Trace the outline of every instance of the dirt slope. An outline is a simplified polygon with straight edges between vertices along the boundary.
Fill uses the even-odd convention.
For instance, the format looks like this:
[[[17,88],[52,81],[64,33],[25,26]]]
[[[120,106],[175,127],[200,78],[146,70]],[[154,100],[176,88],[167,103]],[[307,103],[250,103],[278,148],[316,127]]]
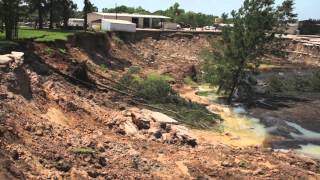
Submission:
[[[298,157],[289,153],[275,152],[270,149],[263,149],[259,147],[235,148],[222,145],[200,144],[194,148],[178,143],[171,144],[152,137],[148,138],[147,132],[136,135],[128,135],[122,128],[121,123],[131,121],[128,111],[133,108],[140,109],[144,108],[130,105],[128,98],[117,93],[103,89],[99,89],[71,78],[76,77],[86,82],[90,80],[103,83],[108,83],[102,77],[88,71],[84,71],[83,64],[89,69],[95,69],[99,75],[111,77],[115,73],[121,74],[132,65],[140,65],[143,69],[143,73],[152,72],[170,73],[178,79],[182,79],[184,72],[188,67],[198,63],[197,54],[202,47],[208,46],[206,39],[197,37],[190,39],[183,38],[156,40],[146,39],[140,42],[130,44],[113,40],[108,36],[97,48],[94,53],[90,48],[82,46],[75,47],[73,42],[63,45],[51,45],[28,43],[25,47],[25,61],[24,65],[14,70],[0,70],[0,179],[136,179],[284,179],[319,179],[320,162],[312,159]],[[61,52],[60,48],[65,48],[67,52]]]

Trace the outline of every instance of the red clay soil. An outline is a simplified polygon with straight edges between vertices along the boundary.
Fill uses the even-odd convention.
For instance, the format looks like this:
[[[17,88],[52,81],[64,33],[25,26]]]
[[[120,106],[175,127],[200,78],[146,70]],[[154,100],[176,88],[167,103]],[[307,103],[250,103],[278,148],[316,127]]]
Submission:
[[[137,136],[129,136],[120,131],[114,123],[127,120],[126,113],[128,109],[133,107],[127,102],[127,98],[111,91],[104,91],[75,82],[63,74],[72,75],[74,68],[86,63],[89,68],[96,68],[96,72],[102,75],[111,77],[113,73],[124,73],[124,70],[132,65],[138,65],[143,67],[143,73],[151,72],[170,73],[177,78],[183,78],[184,71],[189,66],[199,63],[197,55],[202,47],[209,46],[205,38],[195,37],[190,40],[182,38],[178,39],[166,39],[158,41],[147,39],[136,43],[128,44],[111,41],[110,49],[105,49],[112,53],[100,54],[102,57],[93,57],[80,47],[75,47],[70,44],[66,44],[67,54],[60,52],[58,47],[41,44],[34,44],[26,50],[25,64],[13,72],[8,70],[0,72],[0,179],[137,179],[262,179],[319,179],[320,167],[319,161],[304,157],[299,157],[290,153],[279,152],[258,147],[236,148],[223,145],[199,144],[195,148],[185,145],[164,143],[155,139],[147,139]],[[88,72],[87,77],[93,81],[106,82],[100,77]],[[96,59],[91,58],[100,58],[107,68],[103,68],[97,63]],[[22,75],[26,83],[19,83]],[[54,52],[48,53],[48,48],[52,48]]]

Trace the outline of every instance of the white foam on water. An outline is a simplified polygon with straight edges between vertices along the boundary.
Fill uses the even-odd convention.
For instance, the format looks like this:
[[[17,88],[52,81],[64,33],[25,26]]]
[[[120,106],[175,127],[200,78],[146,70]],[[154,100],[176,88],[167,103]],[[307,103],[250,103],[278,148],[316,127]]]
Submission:
[[[286,121],[287,124],[292,127],[296,129],[303,134],[291,133],[291,134],[294,138],[311,139],[319,139],[320,141],[320,133],[319,133],[312,131],[306,129],[299,125],[295,123],[289,122]]]
[[[320,159],[320,147],[319,145],[309,144],[307,145],[301,145],[301,149],[297,149],[296,152],[309,156],[319,159]]]

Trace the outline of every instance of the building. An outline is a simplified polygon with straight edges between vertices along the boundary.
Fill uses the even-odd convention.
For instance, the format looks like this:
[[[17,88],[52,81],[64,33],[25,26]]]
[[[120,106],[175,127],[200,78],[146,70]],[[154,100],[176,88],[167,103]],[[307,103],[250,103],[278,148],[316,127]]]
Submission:
[[[106,13],[94,12],[88,14],[88,26],[91,27],[93,22],[100,19],[113,19],[127,21],[133,23],[135,23],[137,28],[160,28],[161,26],[161,22],[165,22],[166,20],[170,19],[169,17],[157,15],[145,15],[137,14],[117,13]]]
[[[128,21],[112,19],[100,19],[91,22],[91,29],[95,31],[113,31],[132,32],[136,32],[136,24],[133,23]]]
[[[68,26],[71,27],[83,27],[84,25],[84,19],[73,18],[69,18],[68,22]]]

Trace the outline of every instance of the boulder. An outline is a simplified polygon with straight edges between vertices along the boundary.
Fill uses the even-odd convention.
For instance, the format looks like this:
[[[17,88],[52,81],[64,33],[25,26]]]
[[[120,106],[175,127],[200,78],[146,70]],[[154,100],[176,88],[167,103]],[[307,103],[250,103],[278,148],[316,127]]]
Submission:
[[[138,133],[138,129],[137,128],[132,122],[128,121],[124,123],[124,130],[127,136],[128,135],[134,135]]]
[[[14,61],[15,60],[7,55],[0,55],[0,65],[8,65],[10,63]]]
[[[131,113],[132,121],[138,128],[139,130],[144,129],[150,129],[150,120],[147,119],[142,116],[135,113]]]
[[[177,121],[170,117],[164,114],[157,112],[152,112],[150,115],[150,116],[152,119],[153,120],[156,122],[170,124],[179,124],[178,121]]]

